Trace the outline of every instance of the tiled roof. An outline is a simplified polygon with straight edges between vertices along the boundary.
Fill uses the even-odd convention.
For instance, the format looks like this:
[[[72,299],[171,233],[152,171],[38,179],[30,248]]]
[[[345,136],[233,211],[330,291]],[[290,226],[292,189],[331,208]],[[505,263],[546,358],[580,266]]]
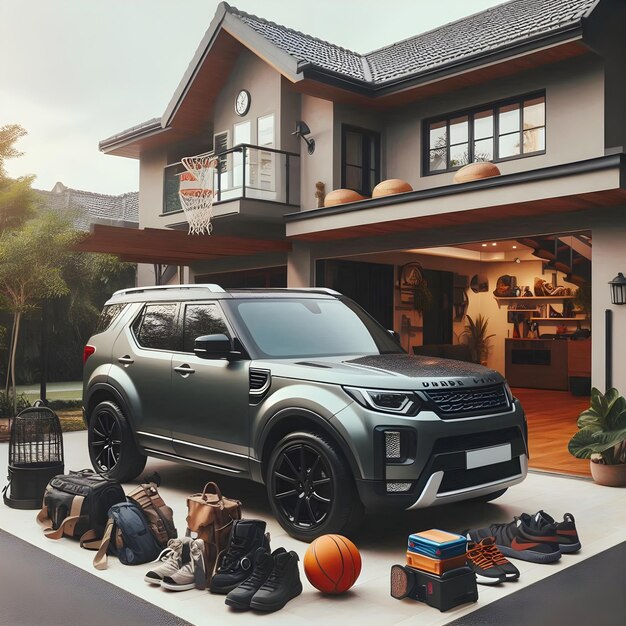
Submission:
[[[505,3],[408,39],[362,55],[230,7],[229,11],[275,46],[299,60],[307,61],[324,70],[335,72],[376,85],[400,78],[419,75],[424,72],[466,59],[478,54],[489,52],[542,35],[548,35],[567,25],[578,23],[598,0],[512,0]]]
[[[138,216],[139,196],[138,192],[130,192],[119,195],[108,195],[74,189],[66,187],[61,183],[57,183],[52,191],[35,190],[41,199],[43,208],[63,213],[68,212],[75,213],[74,222],[77,229],[87,231],[94,222],[112,224],[123,223],[127,225],[138,224]]]

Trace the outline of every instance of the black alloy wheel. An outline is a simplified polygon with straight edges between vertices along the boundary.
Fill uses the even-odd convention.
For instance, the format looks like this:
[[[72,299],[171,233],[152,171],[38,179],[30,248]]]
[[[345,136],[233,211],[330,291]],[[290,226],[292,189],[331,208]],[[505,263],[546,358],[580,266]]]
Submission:
[[[117,464],[120,458],[121,444],[121,431],[119,423],[113,413],[107,410],[103,410],[94,417],[93,434],[91,442],[91,447],[93,448],[94,460],[100,472],[106,473],[112,470]]]

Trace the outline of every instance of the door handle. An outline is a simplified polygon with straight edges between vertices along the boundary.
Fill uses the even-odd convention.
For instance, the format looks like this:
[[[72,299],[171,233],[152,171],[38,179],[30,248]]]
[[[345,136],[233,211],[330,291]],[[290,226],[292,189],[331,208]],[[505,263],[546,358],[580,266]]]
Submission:
[[[129,355],[125,355],[123,356],[118,358],[118,362],[125,365],[125,366],[130,365],[134,363],[134,359],[132,359]]]
[[[185,376],[195,373],[195,369],[191,368],[188,364],[184,364],[182,365],[174,368],[174,372],[175,371]]]

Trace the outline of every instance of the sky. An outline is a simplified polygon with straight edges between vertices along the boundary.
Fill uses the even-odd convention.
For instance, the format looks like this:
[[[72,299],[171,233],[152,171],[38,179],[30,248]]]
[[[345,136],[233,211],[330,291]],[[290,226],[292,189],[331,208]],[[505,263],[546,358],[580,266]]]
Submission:
[[[17,122],[29,132],[17,145],[24,155],[5,164],[10,177],[35,174],[34,188],[50,190],[58,180],[70,187],[101,193],[116,194],[139,189],[138,160],[101,154],[97,142],[151,118],[162,115],[220,3],[216,0],[11,0],[0,0],[0,126]],[[501,3],[502,0],[302,0],[231,0],[230,4],[242,10],[359,52],[368,52]]]

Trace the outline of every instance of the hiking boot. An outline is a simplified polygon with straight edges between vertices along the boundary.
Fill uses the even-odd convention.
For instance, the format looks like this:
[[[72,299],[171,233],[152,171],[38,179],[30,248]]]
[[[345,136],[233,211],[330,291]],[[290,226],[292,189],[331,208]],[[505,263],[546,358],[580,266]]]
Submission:
[[[265,535],[266,523],[260,520],[235,520],[233,525],[227,549],[218,563],[218,567],[210,582],[210,593],[226,594],[237,587],[252,574],[253,570],[255,551],[262,547],[269,551],[269,534]]]
[[[506,577],[504,571],[494,563],[488,552],[488,548],[496,546],[493,543],[493,538],[484,538],[480,543],[468,542],[466,557],[467,557],[467,564],[475,573],[477,583],[487,585],[495,585],[505,581]]]
[[[183,550],[186,556],[185,560],[189,560],[189,548],[192,540],[188,537],[180,539],[170,539],[166,547],[157,558],[156,562],[160,562],[160,564],[148,572],[144,577],[145,582],[151,584],[160,585],[165,576],[170,576],[179,570],[183,563]]]
[[[495,538],[490,537],[482,540],[483,551],[486,556],[491,559],[492,563],[498,567],[505,575],[505,579],[508,581],[518,580],[520,574],[519,570],[505,557],[495,544]]]
[[[557,522],[548,514],[541,510],[532,516],[533,522],[541,528],[547,525],[556,525],[556,534],[559,539],[559,548],[562,553],[566,554],[578,552],[581,548],[581,543],[576,529],[574,516],[569,513],[565,513],[562,522]]]
[[[250,603],[253,597],[256,593],[266,581],[273,569],[276,556],[285,553],[285,549],[281,547],[276,550],[271,554],[266,548],[257,548],[254,558],[254,566],[252,575],[243,582],[237,587],[228,593],[225,602],[227,605],[240,610],[246,610],[250,608]]]
[[[561,552],[559,548],[559,538],[556,534],[556,525],[547,524],[541,528],[537,524],[533,524],[529,516],[524,514],[510,523],[493,524],[486,528],[471,530],[467,532],[467,538],[477,543],[488,537],[494,536],[496,546],[506,556],[537,563],[548,563],[558,561],[561,557]]]
[[[206,589],[205,550],[204,542],[200,539],[191,540],[189,554],[189,559],[184,563],[179,570],[172,574],[164,577],[161,583],[161,587],[173,591],[182,591],[192,589]]]
[[[285,606],[287,602],[301,594],[302,590],[298,564],[299,556],[293,551],[277,554],[274,558],[274,566],[269,576],[252,598],[250,605],[251,609],[267,612],[277,611]]]

